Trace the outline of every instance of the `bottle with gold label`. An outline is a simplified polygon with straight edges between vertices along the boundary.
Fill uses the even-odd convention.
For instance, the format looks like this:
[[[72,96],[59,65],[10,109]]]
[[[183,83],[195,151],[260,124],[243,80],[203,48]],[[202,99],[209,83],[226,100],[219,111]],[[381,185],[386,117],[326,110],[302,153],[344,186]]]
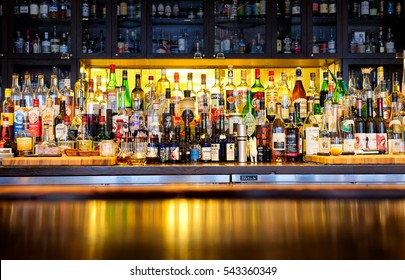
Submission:
[[[17,156],[23,156],[31,154],[33,154],[33,152],[35,144],[35,136],[33,136],[31,132],[28,128],[28,121],[24,121],[22,130],[18,131],[16,136]]]
[[[5,91],[5,97],[2,108],[1,115],[1,121],[3,121],[3,117],[5,116],[8,118],[8,122],[11,138],[13,141],[14,137],[14,103],[11,98],[11,90],[10,88],[6,88]],[[3,125],[3,123],[0,124]]]
[[[86,116],[82,116],[82,123],[80,127],[79,126],[78,135],[76,141],[76,146],[79,150],[80,151],[92,151],[93,149],[93,139],[91,135],[89,134],[88,125],[88,117]]]

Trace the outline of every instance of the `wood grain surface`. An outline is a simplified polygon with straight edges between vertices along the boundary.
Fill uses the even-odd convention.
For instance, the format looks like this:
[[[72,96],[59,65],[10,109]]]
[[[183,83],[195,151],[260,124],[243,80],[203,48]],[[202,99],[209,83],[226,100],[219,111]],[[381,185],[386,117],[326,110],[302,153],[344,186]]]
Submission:
[[[380,164],[384,165],[391,164],[405,164],[405,155],[383,155],[377,154],[379,155],[350,155],[328,156],[306,155],[306,160],[308,161],[325,164],[336,165],[346,165],[355,164],[359,165],[374,164]]]
[[[62,157],[25,157],[5,158],[1,161],[3,166],[110,166],[116,164],[116,157],[87,156],[64,156]]]

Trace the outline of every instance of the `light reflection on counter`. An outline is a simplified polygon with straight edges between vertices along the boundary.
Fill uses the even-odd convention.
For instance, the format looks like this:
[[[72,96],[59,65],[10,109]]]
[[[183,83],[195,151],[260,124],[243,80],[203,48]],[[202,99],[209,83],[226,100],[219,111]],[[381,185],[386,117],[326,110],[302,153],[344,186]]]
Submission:
[[[1,224],[0,237],[2,259],[196,259],[405,259],[405,200],[244,200],[208,199],[169,199],[167,200],[127,200],[123,201],[103,200],[63,201],[30,201],[0,202],[0,219]]]

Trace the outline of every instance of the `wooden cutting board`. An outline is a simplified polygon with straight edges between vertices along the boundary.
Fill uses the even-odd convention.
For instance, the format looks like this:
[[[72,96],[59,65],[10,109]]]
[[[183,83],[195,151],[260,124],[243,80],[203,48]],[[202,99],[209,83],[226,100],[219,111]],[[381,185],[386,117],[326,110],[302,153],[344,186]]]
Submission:
[[[405,164],[405,155],[387,155],[351,155],[329,156],[306,155],[306,160],[308,161],[325,164],[336,165],[348,165],[355,164],[353,165],[382,164],[382,165],[389,164]]]
[[[110,166],[116,164],[116,157],[87,156],[64,156],[62,157],[25,157],[5,158],[1,161],[3,166]]]

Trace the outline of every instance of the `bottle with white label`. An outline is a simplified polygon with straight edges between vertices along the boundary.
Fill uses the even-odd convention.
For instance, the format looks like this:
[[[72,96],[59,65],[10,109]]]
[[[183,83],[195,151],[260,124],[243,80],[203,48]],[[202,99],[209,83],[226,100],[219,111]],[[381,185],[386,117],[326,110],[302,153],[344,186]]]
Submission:
[[[272,155],[272,161],[277,163],[281,163],[285,161],[286,144],[284,143],[286,142],[285,127],[284,122],[281,116],[281,103],[277,103],[276,106],[276,116],[273,122],[272,127],[272,148],[273,146]]]
[[[296,67],[296,80],[294,88],[292,92],[292,102],[295,103],[300,103],[300,118],[305,119],[307,115],[307,105],[306,92],[303,85],[302,80],[302,72],[300,67]]]

